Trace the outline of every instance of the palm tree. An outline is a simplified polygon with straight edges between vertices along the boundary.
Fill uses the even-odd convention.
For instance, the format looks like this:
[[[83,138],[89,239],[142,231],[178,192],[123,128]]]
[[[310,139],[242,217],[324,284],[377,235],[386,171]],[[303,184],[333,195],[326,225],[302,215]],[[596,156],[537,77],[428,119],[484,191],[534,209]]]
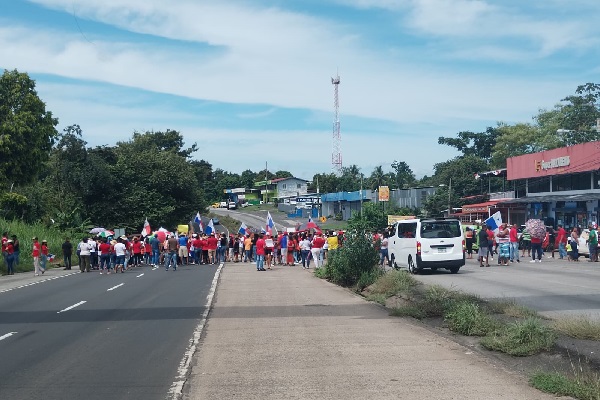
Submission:
[[[372,190],[376,190],[379,186],[385,185],[386,179],[384,178],[386,178],[385,174],[381,165],[376,167],[375,168],[369,178],[369,183]]]

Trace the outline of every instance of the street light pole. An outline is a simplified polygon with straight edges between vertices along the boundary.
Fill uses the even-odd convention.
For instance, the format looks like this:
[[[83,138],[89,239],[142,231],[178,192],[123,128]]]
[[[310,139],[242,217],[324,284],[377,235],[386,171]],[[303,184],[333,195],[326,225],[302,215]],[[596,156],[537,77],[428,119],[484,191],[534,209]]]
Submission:
[[[448,217],[450,217],[451,211],[451,196],[452,184],[452,180],[450,176],[449,186],[448,195]]]

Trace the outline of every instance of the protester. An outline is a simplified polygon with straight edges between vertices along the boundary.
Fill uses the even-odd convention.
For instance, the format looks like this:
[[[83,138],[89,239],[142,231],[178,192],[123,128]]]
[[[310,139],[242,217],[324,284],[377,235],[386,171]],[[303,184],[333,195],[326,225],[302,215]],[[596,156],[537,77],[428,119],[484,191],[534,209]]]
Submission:
[[[301,238],[300,243],[299,241],[300,252],[302,263],[303,268],[308,269],[310,268],[310,263],[309,256],[311,249],[311,243],[306,234],[304,234]]]
[[[111,270],[110,256],[111,246],[106,238],[103,238],[100,245],[98,247],[98,252],[100,260],[99,263],[100,274],[107,273],[105,274],[110,274]]]
[[[20,243],[17,237],[17,235],[12,235],[11,238],[13,242],[14,256],[14,265],[15,267],[19,265],[20,263]]]
[[[315,268],[319,268],[323,266],[323,247],[326,242],[321,233],[317,233],[312,240],[311,245],[311,249],[312,257],[315,262]]]
[[[177,238],[173,236],[167,236],[168,253],[166,257],[165,266],[165,270],[168,271],[172,263],[173,265],[173,269],[175,272],[177,268],[177,264],[178,248],[179,244]]]
[[[73,246],[69,238],[68,239],[67,237],[62,245],[62,249],[63,259],[65,266],[64,270],[71,270],[72,265],[72,261],[71,261]]]
[[[470,227],[466,227],[465,232],[465,245],[467,253],[467,259],[471,259],[472,257],[473,250],[474,236],[474,232]]]
[[[257,238],[255,246],[256,250],[256,265],[257,271],[265,271],[264,265],[265,249],[265,241],[263,238],[263,234],[259,234],[261,235],[255,235]]]
[[[532,261],[531,259],[530,263],[538,262],[541,262],[543,254],[542,243],[543,239],[536,237],[531,236],[531,249]],[[536,260],[536,256],[537,254],[537,258]]]
[[[508,266],[510,257],[510,232],[508,228],[506,223],[502,223],[500,227],[498,232],[496,240],[498,244],[499,248],[498,257],[498,264],[501,265]]]
[[[116,257],[115,266],[115,273],[119,272],[124,273],[125,264],[126,250],[126,246],[122,238],[123,237],[119,237],[116,244],[114,245],[114,249]]]
[[[510,255],[510,261],[511,263],[515,261],[520,264],[519,249],[519,245],[517,225],[513,224],[509,232]]]
[[[566,247],[567,243],[567,233],[562,224],[558,224],[558,228],[556,237],[556,241],[558,245],[559,258],[564,259],[567,255]]]
[[[264,248],[265,261],[267,268],[267,269],[271,269],[272,261],[273,261],[274,241],[271,235],[272,234],[267,233],[266,236]]]
[[[15,256],[14,253],[14,243],[12,239],[8,239],[3,243],[2,252],[6,256],[4,257],[7,267],[7,275],[14,275]]]
[[[481,230],[478,233],[479,248],[478,253],[478,260],[480,263],[480,267],[484,267],[484,259],[485,261],[485,267],[489,267],[489,236],[487,230],[487,225],[483,225]]]
[[[80,269],[80,273],[86,272],[90,272],[90,250],[91,246],[88,242],[88,238],[84,237],[78,246],[79,256],[80,260],[79,265]],[[37,241],[36,237],[33,241]]]
[[[589,252],[589,257],[588,262],[598,262],[598,237],[596,229],[596,223],[590,223],[588,227],[589,229],[588,240],[587,240]]]

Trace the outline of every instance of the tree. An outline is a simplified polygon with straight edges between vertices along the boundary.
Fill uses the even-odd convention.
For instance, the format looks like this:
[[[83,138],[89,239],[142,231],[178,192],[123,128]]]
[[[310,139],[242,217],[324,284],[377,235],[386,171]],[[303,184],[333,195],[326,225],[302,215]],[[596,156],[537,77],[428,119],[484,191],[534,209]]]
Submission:
[[[600,84],[588,83],[577,87],[575,95],[568,96],[561,101],[568,102],[562,108],[562,126],[565,144],[570,145],[598,140],[600,137],[600,132],[596,131],[596,122],[600,115]]]
[[[369,187],[373,190],[377,190],[379,186],[385,185],[387,184],[386,180],[386,176],[381,165],[376,167],[375,167],[373,171],[368,179]]]
[[[58,122],[46,108],[45,103],[39,98],[35,89],[35,82],[25,73],[20,73],[16,70],[10,71],[5,70],[0,79],[0,184],[22,184],[34,182],[44,166],[44,162],[48,159],[57,132],[55,128]]]
[[[340,186],[339,178],[333,173],[326,174],[325,172],[321,174],[314,174],[312,181],[308,186],[308,190],[312,192],[317,192],[317,188],[320,193],[333,193],[338,191]]]
[[[506,168],[506,159],[512,157],[535,152],[541,151],[545,149],[543,134],[539,127],[531,124],[520,123],[513,125],[508,125],[500,124],[498,128],[500,134],[494,147],[494,152],[491,161],[491,167]]]
[[[354,212],[348,222],[348,229],[360,232],[371,232],[385,228],[387,225],[387,217],[380,204],[369,202],[365,202],[362,208],[362,212]]]
[[[438,143],[447,145],[455,148],[465,156],[476,156],[488,161],[491,159],[496,140],[499,134],[498,130],[492,127],[488,127],[485,132],[476,133],[468,131],[458,132],[458,138],[438,137]]]
[[[275,177],[278,178],[290,178],[295,176],[291,173],[292,172],[282,170],[275,172]]]
[[[415,182],[415,177],[413,172],[406,162],[394,160],[394,161],[391,165],[394,171],[394,181],[398,189],[407,188]]]

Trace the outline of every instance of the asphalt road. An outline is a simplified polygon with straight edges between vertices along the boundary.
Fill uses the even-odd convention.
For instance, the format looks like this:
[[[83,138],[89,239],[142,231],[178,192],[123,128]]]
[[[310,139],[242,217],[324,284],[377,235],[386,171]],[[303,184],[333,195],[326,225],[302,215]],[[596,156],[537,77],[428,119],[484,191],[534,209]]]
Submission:
[[[211,208],[211,212],[220,215],[228,215],[251,227],[260,228],[266,226],[267,210],[247,211],[243,208],[235,210],[230,210],[222,208]],[[276,229],[279,231],[283,231],[288,227],[295,227],[295,221],[292,225],[285,219],[281,218],[279,212],[272,212],[271,215],[274,221]]]
[[[101,275],[97,272],[78,274],[0,293],[0,399],[165,399],[179,376],[182,361],[203,315],[217,266],[183,266],[174,271],[141,266],[121,274]]]
[[[467,264],[455,276],[442,269],[434,273],[426,271],[416,277],[424,283],[440,285],[479,295],[484,298],[515,299],[518,303],[538,311],[542,314],[551,317],[563,315],[584,315],[600,320],[600,263],[590,263],[583,259],[576,263],[563,260],[544,258],[541,263],[530,263],[528,259],[522,259],[520,263],[515,263],[503,267],[497,265],[497,260],[490,261],[490,268],[481,268],[475,259],[467,260]]]

